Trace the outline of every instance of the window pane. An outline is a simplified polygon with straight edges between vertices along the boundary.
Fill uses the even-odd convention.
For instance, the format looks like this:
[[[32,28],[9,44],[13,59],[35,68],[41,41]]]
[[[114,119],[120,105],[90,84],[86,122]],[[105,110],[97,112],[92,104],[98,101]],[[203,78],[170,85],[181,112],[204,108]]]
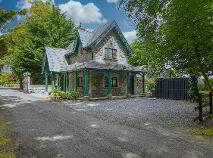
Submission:
[[[110,50],[109,53],[109,58],[112,59],[112,50]]]
[[[113,59],[117,59],[117,50],[116,51],[114,48],[113,53],[112,55]]]
[[[113,77],[112,80],[112,87],[117,87],[117,77]]]
[[[109,49],[107,48],[105,48],[105,58],[109,58]]]

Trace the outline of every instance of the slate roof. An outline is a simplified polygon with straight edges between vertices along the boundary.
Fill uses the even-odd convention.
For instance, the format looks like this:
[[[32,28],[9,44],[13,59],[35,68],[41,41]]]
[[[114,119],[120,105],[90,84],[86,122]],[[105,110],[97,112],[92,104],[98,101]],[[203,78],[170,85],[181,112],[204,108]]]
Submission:
[[[142,67],[135,67],[129,64],[123,64],[116,62],[111,61],[99,62],[92,60],[87,60],[89,61],[79,62],[66,66],[68,67],[63,71],[75,71],[85,69],[92,69],[107,70],[111,70],[124,71],[141,72],[145,72],[144,68]]]
[[[63,49],[49,48],[44,48],[46,49],[46,53],[48,61],[49,67],[49,71],[57,72],[61,72],[62,71],[68,66],[67,62],[65,58],[65,54],[67,53],[67,50]]]
[[[78,30],[80,37],[83,47],[86,47],[93,35],[93,32],[91,32],[87,30],[83,29],[80,29]]]
[[[103,32],[107,30],[107,28],[108,28],[116,21],[112,21],[110,22],[109,22],[99,27],[92,32],[92,37],[91,38],[87,44],[87,46],[88,46],[94,42],[99,36],[103,34]]]

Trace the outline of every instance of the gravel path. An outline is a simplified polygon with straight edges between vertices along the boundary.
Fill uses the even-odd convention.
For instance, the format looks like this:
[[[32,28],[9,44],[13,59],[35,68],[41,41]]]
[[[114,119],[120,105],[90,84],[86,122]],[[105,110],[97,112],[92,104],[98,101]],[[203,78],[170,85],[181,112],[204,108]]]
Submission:
[[[105,120],[116,122],[122,121],[123,122],[129,122],[136,127],[144,124],[144,123],[148,124],[150,123],[164,127],[181,127],[193,125],[196,123],[192,120],[197,116],[197,112],[193,111],[196,104],[182,101],[168,100],[148,98],[136,98],[120,100],[110,100],[90,102],[76,102],[78,103],[72,101],[64,102],[64,105],[74,109],[85,111],[90,114]]]
[[[209,158],[213,157],[213,141],[199,136],[194,136],[181,130],[180,126],[192,125],[192,119],[195,114],[192,108],[193,104],[178,101],[162,100],[151,100],[147,98],[140,98],[120,100],[111,100],[91,102],[65,102],[61,103],[42,101],[32,96],[12,90],[5,90],[0,89],[0,114],[8,118],[8,124],[11,129],[18,134],[24,145],[20,150],[20,158],[26,158],[89,158],[140,158],[144,157],[151,158],[195,158],[199,157],[204,158]]]

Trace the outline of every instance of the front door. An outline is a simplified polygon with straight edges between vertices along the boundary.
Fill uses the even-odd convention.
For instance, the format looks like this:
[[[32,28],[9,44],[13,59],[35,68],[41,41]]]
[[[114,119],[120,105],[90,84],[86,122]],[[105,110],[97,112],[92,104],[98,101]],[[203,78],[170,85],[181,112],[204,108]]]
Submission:
[[[130,94],[133,95],[134,95],[134,76],[131,76],[130,79]]]

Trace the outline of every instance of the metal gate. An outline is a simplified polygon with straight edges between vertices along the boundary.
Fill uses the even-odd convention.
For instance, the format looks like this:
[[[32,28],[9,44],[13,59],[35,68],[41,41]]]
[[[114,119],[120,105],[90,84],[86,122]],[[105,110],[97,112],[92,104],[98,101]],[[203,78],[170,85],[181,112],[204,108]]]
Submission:
[[[189,79],[187,78],[172,78],[164,79],[166,78],[161,78],[156,81],[155,93],[155,97],[169,99],[185,100],[189,99],[188,93],[189,85]]]

